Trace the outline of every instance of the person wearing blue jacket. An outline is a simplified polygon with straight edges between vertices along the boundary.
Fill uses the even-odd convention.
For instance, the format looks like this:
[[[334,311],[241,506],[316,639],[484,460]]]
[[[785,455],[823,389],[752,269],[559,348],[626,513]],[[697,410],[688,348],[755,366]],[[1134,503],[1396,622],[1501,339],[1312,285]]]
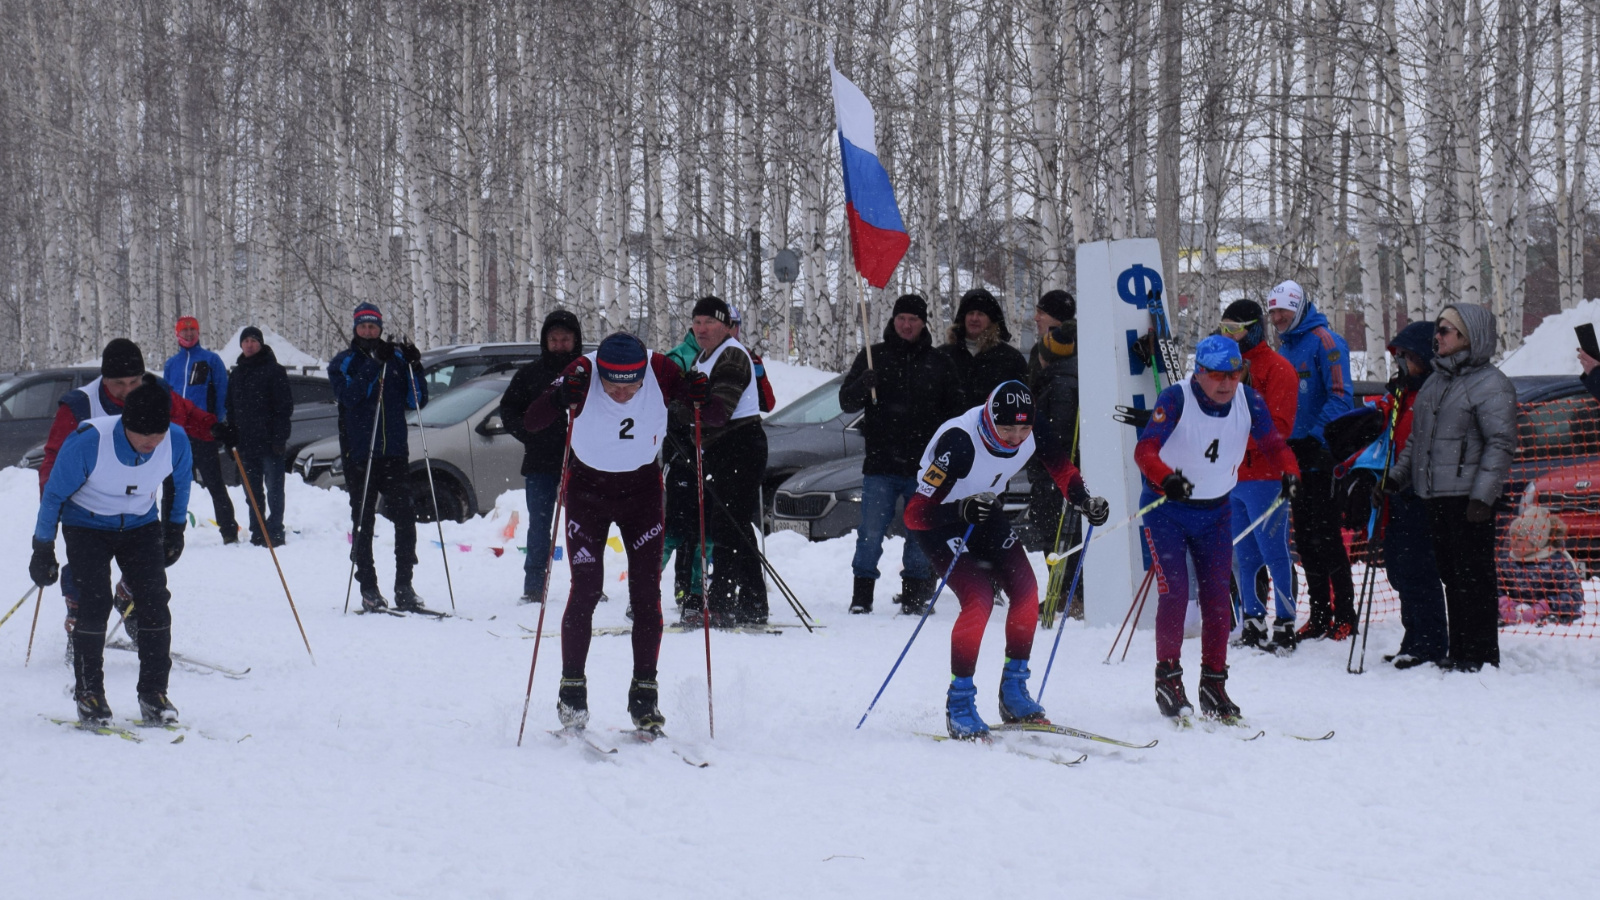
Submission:
[[[201,345],[198,320],[190,315],[178,318],[175,329],[180,350],[166,360],[162,377],[181,397],[216,417],[219,423],[227,421],[226,401],[228,388],[228,368],[219,355]],[[221,441],[192,440],[195,473],[212,498],[216,521],[225,544],[237,543],[239,529],[233,505],[224,482],[219,454]],[[231,434],[229,427],[225,425],[219,429],[219,438]]]
[[[1299,390],[1295,422],[1289,441],[1300,467],[1303,489],[1291,503],[1294,540],[1306,574],[1310,617],[1297,633],[1297,641],[1328,637],[1339,641],[1356,633],[1357,627],[1350,563],[1342,540],[1339,509],[1332,496],[1334,462],[1324,434],[1325,425],[1351,409],[1352,391],[1348,345],[1293,280],[1279,283],[1267,297],[1268,317],[1281,338],[1280,354],[1296,369]]]
[[[142,720],[153,725],[175,721],[178,713],[167,698],[171,620],[165,571],[182,553],[192,467],[191,444],[181,428],[172,426],[170,393],[150,375],[125,398],[122,414],[88,419],[64,442],[43,492],[32,540],[30,576],[41,589],[56,582],[60,572],[55,555],[56,528],[61,527],[79,593],[78,619],[73,633],[74,695],[80,722],[103,725],[112,718],[104,690],[103,659],[107,625],[113,601],[110,566],[114,559],[138,605],[140,624],[138,651],[140,668],[136,690]],[[164,523],[158,503],[164,480],[173,477],[173,503]]]
[[[395,607],[408,611],[425,608],[412,586],[412,573],[416,560],[416,533],[409,465],[406,411],[426,407],[429,397],[417,347],[407,343],[398,345],[382,338],[382,313],[374,303],[362,303],[354,309],[354,335],[349,347],[334,357],[327,370],[339,409],[339,432],[345,481],[352,512],[355,576],[360,586],[363,610],[369,612],[385,609],[388,605],[378,586],[372,548],[373,531],[378,495],[385,497],[385,515],[394,524],[396,569],[394,587]]]

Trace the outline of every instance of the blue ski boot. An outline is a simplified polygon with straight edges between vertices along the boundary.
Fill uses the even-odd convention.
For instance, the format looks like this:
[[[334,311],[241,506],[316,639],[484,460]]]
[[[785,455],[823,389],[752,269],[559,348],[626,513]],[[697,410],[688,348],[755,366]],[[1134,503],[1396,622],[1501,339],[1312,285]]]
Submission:
[[[1004,666],[999,693],[999,706],[1002,722],[1009,724],[1025,722],[1048,723],[1044,708],[1031,697],[1027,688],[1027,681],[1030,674],[1026,660],[1016,660],[1008,659]]]
[[[989,728],[980,717],[976,709],[976,690],[971,677],[954,677],[947,694],[947,729],[952,738],[965,740],[986,739],[989,733]]]

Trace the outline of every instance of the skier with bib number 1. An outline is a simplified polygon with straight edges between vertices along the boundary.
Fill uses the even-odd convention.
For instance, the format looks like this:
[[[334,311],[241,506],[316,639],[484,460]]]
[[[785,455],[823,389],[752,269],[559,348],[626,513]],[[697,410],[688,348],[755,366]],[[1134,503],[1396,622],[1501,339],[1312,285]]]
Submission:
[[[1028,664],[1039,614],[1037,582],[1022,545],[995,495],[1034,455],[1034,400],[1028,388],[1014,379],[996,386],[983,403],[939,426],[920,459],[921,480],[904,513],[905,526],[932,562],[934,571],[944,573],[962,608],[951,632],[951,681],[947,697],[947,729],[957,739],[982,739],[990,730],[977,711],[973,677],[982,636],[994,604],[996,583],[1011,598],[1006,617],[1006,659],[1000,680],[999,711],[1003,722],[1046,722],[1045,711],[1027,692]],[[1044,459],[1046,469],[1065,497],[1095,525],[1104,524],[1110,512],[1106,500],[1090,495],[1077,468],[1064,453]]]

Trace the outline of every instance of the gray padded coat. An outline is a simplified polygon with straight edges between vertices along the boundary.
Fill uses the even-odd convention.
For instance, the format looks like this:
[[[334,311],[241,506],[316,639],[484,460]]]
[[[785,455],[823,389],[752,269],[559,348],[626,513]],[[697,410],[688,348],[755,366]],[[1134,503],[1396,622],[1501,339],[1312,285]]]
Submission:
[[[1400,487],[1410,486],[1421,499],[1465,496],[1493,506],[1506,482],[1517,443],[1515,389],[1508,377],[1489,363],[1498,341],[1494,315],[1482,305],[1458,304],[1454,307],[1465,325],[1471,346],[1448,356],[1436,356],[1433,363],[1434,372],[1417,394],[1411,437],[1394,464],[1391,476]]]

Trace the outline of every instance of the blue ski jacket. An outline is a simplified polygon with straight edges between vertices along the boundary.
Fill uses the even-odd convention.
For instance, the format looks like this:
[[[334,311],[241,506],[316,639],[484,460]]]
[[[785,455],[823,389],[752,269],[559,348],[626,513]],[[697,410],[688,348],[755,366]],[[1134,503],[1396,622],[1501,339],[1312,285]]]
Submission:
[[[226,402],[228,383],[228,369],[220,356],[197,342],[193,348],[183,349],[166,360],[162,378],[185,399],[224,422],[227,417]]]
[[[1281,355],[1292,364],[1298,374],[1298,400],[1294,427],[1290,439],[1312,437],[1325,445],[1324,428],[1331,420],[1350,410],[1353,397],[1348,345],[1345,340],[1328,326],[1328,319],[1308,300],[1303,314],[1297,323],[1281,335]]]
[[[58,524],[111,531],[130,530],[158,520],[161,503],[154,503],[148,512],[139,516],[108,516],[95,514],[73,502],[71,498],[86,482],[98,463],[101,432],[85,421],[63,444],[42,495],[34,535],[39,540],[54,541]],[[172,445],[172,508],[169,521],[182,524],[187,521],[188,501],[193,478],[191,445],[181,426],[171,425],[168,438]],[[138,454],[128,441],[122,427],[114,428],[114,451],[118,460],[127,466],[136,466],[149,461],[151,454]]]

